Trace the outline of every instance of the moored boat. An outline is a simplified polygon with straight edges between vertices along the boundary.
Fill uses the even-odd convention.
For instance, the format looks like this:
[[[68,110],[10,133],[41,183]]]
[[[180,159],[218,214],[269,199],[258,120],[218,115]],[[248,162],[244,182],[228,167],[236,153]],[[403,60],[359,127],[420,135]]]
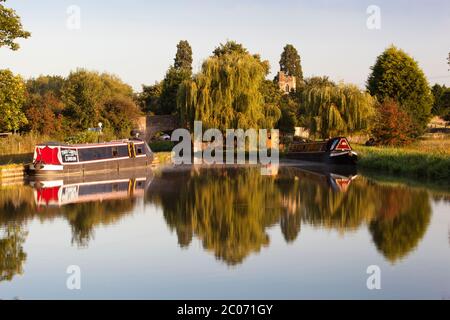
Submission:
[[[149,146],[145,141],[138,139],[128,139],[103,143],[85,144],[75,144],[49,143],[37,145],[34,152],[33,163],[29,166],[28,171],[30,175],[39,176],[68,175],[80,175],[101,173],[103,172],[118,171],[147,167],[153,162],[153,154]]]
[[[328,164],[349,165],[355,165],[357,161],[357,153],[353,151],[348,141],[345,137],[336,137],[325,141],[315,142],[295,142],[290,145],[286,156],[291,159],[318,162],[323,162]]]

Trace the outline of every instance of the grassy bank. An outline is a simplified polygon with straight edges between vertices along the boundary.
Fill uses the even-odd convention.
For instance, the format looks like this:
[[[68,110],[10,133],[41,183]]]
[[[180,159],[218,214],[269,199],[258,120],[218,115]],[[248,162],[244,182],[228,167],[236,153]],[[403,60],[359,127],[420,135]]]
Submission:
[[[45,136],[33,134],[29,134],[21,135],[11,135],[4,138],[0,138],[0,156],[8,156],[22,154],[28,154],[33,152],[35,145],[44,142],[51,140],[48,136]]]
[[[450,177],[450,138],[438,139],[433,140],[423,139],[409,146],[400,148],[388,147],[368,147],[357,145],[352,146],[359,155],[358,166],[363,169],[391,174],[408,176],[418,178],[424,178],[432,180],[448,181]]]
[[[43,142],[51,140],[49,137],[45,136],[38,135],[30,133],[31,134],[19,135],[11,135],[0,139],[0,168],[9,166],[14,165],[26,164],[32,161],[34,149],[35,145]]]

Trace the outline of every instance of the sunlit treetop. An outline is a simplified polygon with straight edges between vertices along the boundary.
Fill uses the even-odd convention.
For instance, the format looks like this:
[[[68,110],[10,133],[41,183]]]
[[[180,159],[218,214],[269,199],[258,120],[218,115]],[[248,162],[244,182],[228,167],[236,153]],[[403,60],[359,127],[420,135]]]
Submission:
[[[28,38],[31,34],[23,29],[20,18],[13,9],[6,8],[2,3],[7,1],[5,0],[0,0],[0,48],[5,46],[13,50],[17,50],[20,48],[19,44],[14,41],[18,38]]]

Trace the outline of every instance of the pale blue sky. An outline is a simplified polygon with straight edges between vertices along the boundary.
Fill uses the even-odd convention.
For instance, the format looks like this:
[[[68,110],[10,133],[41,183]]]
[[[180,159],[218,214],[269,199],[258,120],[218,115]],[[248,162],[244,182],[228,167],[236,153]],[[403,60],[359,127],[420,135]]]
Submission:
[[[79,67],[114,73],[139,91],[142,84],[151,84],[163,77],[175,54],[177,41],[187,39],[193,48],[194,58],[194,71],[198,71],[202,62],[219,43],[231,39],[242,43],[253,53],[259,53],[271,63],[271,77],[276,73],[280,54],[285,43],[292,43],[299,51],[305,76],[328,75],[332,80],[351,82],[363,87],[377,55],[391,44],[397,45],[413,56],[419,62],[431,84],[436,82],[450,85],[450,74],[446,60],[450,47],[450,2],[446,0],[387,1],[383,0],[357,1],[291,1],[285,0],[273,1],[231,0],[218,2],[201,0],[177,1],[111,0],[107,1],[67,0],[8,0],[6,5],[17,10],[26,29],[33,33],[31,38],[20,41],[21,49],[17,53],[4,48],[0,49],[0,68],[8,68],[26,78],[43,74],[55,74],[66,75],[72,70]],[[381,8],[381,30],[369,30],[366,26],[367,15],[366,10],[371,3]],[[71,30],[66,27],[67,15],[66,10],[72,4],[81,8],[81,30]]]

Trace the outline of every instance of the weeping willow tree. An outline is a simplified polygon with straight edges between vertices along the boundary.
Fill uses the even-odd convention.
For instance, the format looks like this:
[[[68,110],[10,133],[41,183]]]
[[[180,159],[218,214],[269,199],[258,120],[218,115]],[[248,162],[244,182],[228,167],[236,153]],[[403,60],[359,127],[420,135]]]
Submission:
[[[223,130],[230,128],[240,128],[244,129],[253,128],[273,128],[280,117],[281,113],[278,106],[264,101],[262,92],[263,82],[269,71],[268,61],[262,61],[258,55],[252,55],[244,48],[238,44],[229,42],[215,50],[215,54],[203,63],[201,71],[191,80],[184,81],[179,87],[177,103],[181,121],[186,126],[192,128],[193,121],[197,120],[202,121],[205,128],[216,128]],[[236,45],[239,50],[235,49]]]
[[[313,135],[317,135],[323,138],[357,132],[367,129],[370,120],[374,114],[374,108],[375,100],[370,94],[363,92],[354,85],[344,84],[335,85],[331,83],[307,86],[301,93],[300,98],[303,114],[305,124]]]

